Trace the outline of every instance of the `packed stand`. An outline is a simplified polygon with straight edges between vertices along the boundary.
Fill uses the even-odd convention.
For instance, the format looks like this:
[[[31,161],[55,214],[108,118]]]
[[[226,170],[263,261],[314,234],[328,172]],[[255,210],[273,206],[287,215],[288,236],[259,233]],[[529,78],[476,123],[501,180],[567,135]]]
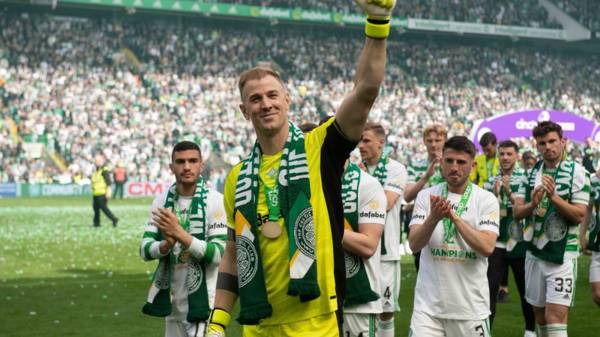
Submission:
[[[557,6],[587,28],[593,31],[600,32],[600,1],[594,0],[555,0]]]
[[[499,1],[463,0],[439,0],[435,1],[425,0],[403,0],[398,2],[394,11],[394,16],[402,18],[406,17],[424,19],[466,22],[472,22],[503,25],[523,26],[541,28],[562,28],[559,23],[549,18],[547,10],[539,5],[538,0],[503,0]],[[326,1],[311,0],[213,0],[209,2],[232,3],[270,7],[293,8],[299,8],[342,13],[357,13],[357,7],[350,1],[324,0]]]
[[[92,173],[95,153],[103,152],[114,166],[120,160],[125,163],[130,180],[154,181],[169,178],[168,165],[171,145],[180,140],[189,138],[201,144],[212,180],[219,181],[225,168],[241,160],[253,144],[251,124],[243,119],[238,109],[237,74],[260,61],[271,61],[281,69],[292,99],[291,116],[295,122],[315,121],[333,112],[352,85],[352,70],[362,40],[352,35],[277,29],[249,31],[229,27],[216,29],[203,26],[142,21],[59,19],[45,16],[4,14],[0,18],[3,29],[0,42],[0,78],[4,79],[0,148],[2,181],[33,182],[81,182]],[[385,87],[371,114],[373,119],[382,121],[391,133],[387,141],[397,158],[405,163],[420,159],[424,151],[420,142],[422,130],[433,121],[447,125],[452,134],[468,134],[474,120],[501,113],[529,108],[551,107],[600,120],[600,61],[598,57],[565,55],[510,48],[473,47],[404,40],[390,40],[390,56]],[[55,151],[68,163],[68,179],[45,160],[26,159],[22,146],[27,143],[9,141],[9,119],[22,139],[45,143],[50,152]],[[145,64],[143,72],[130,71],[132,61],[121,51],[126,45]]]

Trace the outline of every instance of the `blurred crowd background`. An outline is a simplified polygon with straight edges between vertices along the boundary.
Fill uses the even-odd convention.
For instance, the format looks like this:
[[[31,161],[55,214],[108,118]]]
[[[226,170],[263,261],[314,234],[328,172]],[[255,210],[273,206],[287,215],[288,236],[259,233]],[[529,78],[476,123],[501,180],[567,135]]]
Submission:
[[[221,183],[228,169],[247,154],[254,141],[250,122],[244,120],[238,109],[237,75],[242,71],[258,64],[269,65],[281,72],[292,100],[290,116],[297,123],[316,121],[334,111],[351,87],[355,61],[363,41],[360,32],[278,25],[251,25],[157,18],[150,20],[121,17],[74,17],[5,9],[0,17],[0,182],[43,183],[86,183],[94,169],[94,155],[103,153],[112,167],[124,167],[131,181],[158,181],[172,178],[168,168],[172,146],[183,139],[199,142],[207,162],[206,177],[215,184]],[[431,123],[441,123],[448,128],[450,135],[468,135],[474,121],[507,112],[539,108],[567,111],[596,121],[600,120],[600,56],[498,42],[482,43],[396,35],[389,43],[389,60],[385,85],[371,113],[371,120],[382,122],[388,131],[387,146],[393,156],[407,165],[426,156],[421,140],[422,130]],[[561,28],[535,0],[474,1],[442,0],[411,0],[399,2],[397,16],[550,28]],[[304,0],[218,0],[222,2],[349,12],[356,12],[352,2]],[[597,30],[600,26],[600,1],[562,0],[555,3],[586,27]],[[577,160],[588,154],[597,166],[600,155],[600,145],[591,141],[586,144],[570,144],[570,154]],[[535,148],[530,139],[517,139],[524,151]]]

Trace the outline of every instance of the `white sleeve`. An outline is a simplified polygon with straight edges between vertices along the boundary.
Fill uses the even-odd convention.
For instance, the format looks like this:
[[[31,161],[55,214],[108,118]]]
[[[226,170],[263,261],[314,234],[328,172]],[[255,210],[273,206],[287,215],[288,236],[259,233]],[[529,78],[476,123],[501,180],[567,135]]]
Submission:
[[[211,190],[212,195],[209,206],[209,213],[207,218],[208,228],[207,234],[207,238],[210,238],[214,236],[227,235],[227,222],[226,213],[224,208],[223,195],[217,191]]]
[[[590,197],[590,183],[589,176],[583,167],[579,164],[575,164],[573,180],[572,185],[572,189],[571,204],[581,204],[588,205]]]
[[[207,198],[206,232],[205,241],[202,241],[194,238],[189,248],[188,248],[192,255],[198,258],[204,258],[206,263],[219,263],[223,255],[227,233],[226,216],[223,204],[223,195],[218,192],[211,189]]]
[[[481,231],[490,231],[498,235],[499,233],[499,204],[497,198],[491,193],[480,189],[481,197],[479,204],[478,213],[478,217],[479,221],[476,228]]]
[[[430,189],[420,191],[418,194],[415,203],[411,220],[409,227],[416,224],[423,224],[426,218],[429,213],[430,207]]]
[[[388,172],[384,187],[383,187],[385,191],[389,191],[398,194],[402,199],[407,179],[407,172],[405,166],[397,162],[393,161],[391,165],[388,166]]]
[[[365,223],[385,225],[386,207],[387,202],[384,190],[376,179],[369,175],[363,173],[361,179],[359,190],[358,221],[359,224],[365,224]]]

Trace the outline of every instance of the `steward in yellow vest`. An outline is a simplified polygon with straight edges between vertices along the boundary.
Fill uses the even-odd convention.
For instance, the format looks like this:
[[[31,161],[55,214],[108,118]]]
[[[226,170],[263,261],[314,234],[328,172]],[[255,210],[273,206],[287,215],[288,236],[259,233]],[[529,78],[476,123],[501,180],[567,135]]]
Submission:
[[[100,227],[100,211],[101,209],[112,222],[113,226],[116,227],[119,220],[108,208],[108,195],[110,195],[110,186],[111,182],[110,177],[110,170],[104,166],[105,159],[101,156],[97,156],[95,160],[96,166],[96,170],[91,177],[91,186],[93,198],[93,208],[94,212],[93,227]]]

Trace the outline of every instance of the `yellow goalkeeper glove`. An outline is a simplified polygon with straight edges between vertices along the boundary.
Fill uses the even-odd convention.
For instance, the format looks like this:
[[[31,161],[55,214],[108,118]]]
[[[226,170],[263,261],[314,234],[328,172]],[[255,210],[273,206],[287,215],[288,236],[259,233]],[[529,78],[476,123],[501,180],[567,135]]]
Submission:
[[[354,0],[363,10],[367,14],[367,18],[365,28],[365,32],[367,36],[372,38],[381,39],[388,37],[390,32],[390,26],[391,14],[397,0]]]
[[[211,313],[208,323],[206,332],[205,337],[226,337],[225,331],[231,319],[231,315],[226,311],[221,309],[215,308]]]

